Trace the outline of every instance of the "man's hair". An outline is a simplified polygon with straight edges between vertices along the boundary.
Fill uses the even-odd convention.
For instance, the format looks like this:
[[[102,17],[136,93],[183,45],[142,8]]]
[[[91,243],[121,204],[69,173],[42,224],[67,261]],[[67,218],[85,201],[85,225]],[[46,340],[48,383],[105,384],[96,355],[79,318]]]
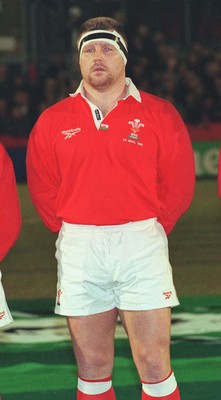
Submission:
[[[125,31],[123,26],[122,23],[112,18],[108,17],[96,17],[87,20],[81,25],[78,34],[78,39],[77,41],[78,43],[80,38],[84,33],[96,30],[103,30],[116,31],[122,36],[127,44],[127,40]]]

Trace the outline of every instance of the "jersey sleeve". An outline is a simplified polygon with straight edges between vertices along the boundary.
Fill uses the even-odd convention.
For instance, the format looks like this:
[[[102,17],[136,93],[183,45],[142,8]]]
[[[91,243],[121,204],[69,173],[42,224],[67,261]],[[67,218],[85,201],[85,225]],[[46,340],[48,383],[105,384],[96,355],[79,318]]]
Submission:
[[[189,207],[193,199],[195,182],[195,171],[194,154],[188,132],[182,119],[176,109],[169,103],[168,107],[161,121],[161,126],[163,134],[163,144],[160,156],[158,182],[158,193],[160,201],[160,213],[159,220],[168,235],[171,232],[179,218],[184,214]]]
[[[219,156],[218,169],[218,194],[221,199],[221,148],[220,150]]]
[[[33,203],[43,222],[48,229],[53,232],[58,232],[61,226],[61,221],[56,218],[56,201],[60,183],[60,177],[59,170],[54,152],[52,151],[53,145],[50,134],[50,125],[43,114],[38,120],[33,128],[29,138],[26,161],[27,181],[29,192]]]
[[[21,226],[21,216],[18,196],[15,176],[12,162],[8,154],[1,144],[0,146],[0,183],[1,187],[0,194],[0,261],[4,258],[10,249],[18,238],[20,232]]]

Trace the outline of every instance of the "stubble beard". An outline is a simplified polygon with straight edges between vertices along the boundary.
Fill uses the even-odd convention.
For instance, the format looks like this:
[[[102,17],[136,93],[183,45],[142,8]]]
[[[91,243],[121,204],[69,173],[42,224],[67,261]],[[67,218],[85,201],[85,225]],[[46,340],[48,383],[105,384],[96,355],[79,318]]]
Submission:
[[[111,87],[114,82],[114,81],[113,77],[109,74],[105,76],[95,77],[94,77],[92,73],[88,78],[88,82],[90,85],[92,87],[97,90],[104,91]]]

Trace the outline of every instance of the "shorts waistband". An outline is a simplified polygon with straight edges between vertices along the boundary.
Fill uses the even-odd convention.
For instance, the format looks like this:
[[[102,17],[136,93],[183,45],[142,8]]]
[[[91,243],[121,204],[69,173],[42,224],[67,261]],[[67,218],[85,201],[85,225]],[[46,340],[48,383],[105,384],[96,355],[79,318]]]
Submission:
[[[62,225],[62,229],[70,231],[73,230],[82,230],[89,231],[93,230],[94,231],[99,230],[106,231],[118,231],[133,230],[131,231],[143,229],[153,225],[156,221],[157,219],[155,216],[154,218],[150,218],[146,220],[137,221],[133,222],[129,222],[124,224],[112,225],[88,225],[74,224],[68,223],[63,221]]]

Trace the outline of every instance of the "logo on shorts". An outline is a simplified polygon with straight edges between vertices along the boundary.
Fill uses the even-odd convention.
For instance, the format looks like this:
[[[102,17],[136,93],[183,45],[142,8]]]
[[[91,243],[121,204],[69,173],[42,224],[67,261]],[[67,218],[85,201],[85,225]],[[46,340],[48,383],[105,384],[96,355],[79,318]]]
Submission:
[[[165,300],[171,299],[170,298],[172,294],[172,292],[170,291],[168,292],[163,292],[164,297],[165,295]]]
[[[60,298],[61,300],[62,291],[60,288],[57,293],[57,305],[60,306]]]
[[[1,311],[3,312],[0,312],[0,320],[2,320],[3,319],[5,315],[5,311]]]

